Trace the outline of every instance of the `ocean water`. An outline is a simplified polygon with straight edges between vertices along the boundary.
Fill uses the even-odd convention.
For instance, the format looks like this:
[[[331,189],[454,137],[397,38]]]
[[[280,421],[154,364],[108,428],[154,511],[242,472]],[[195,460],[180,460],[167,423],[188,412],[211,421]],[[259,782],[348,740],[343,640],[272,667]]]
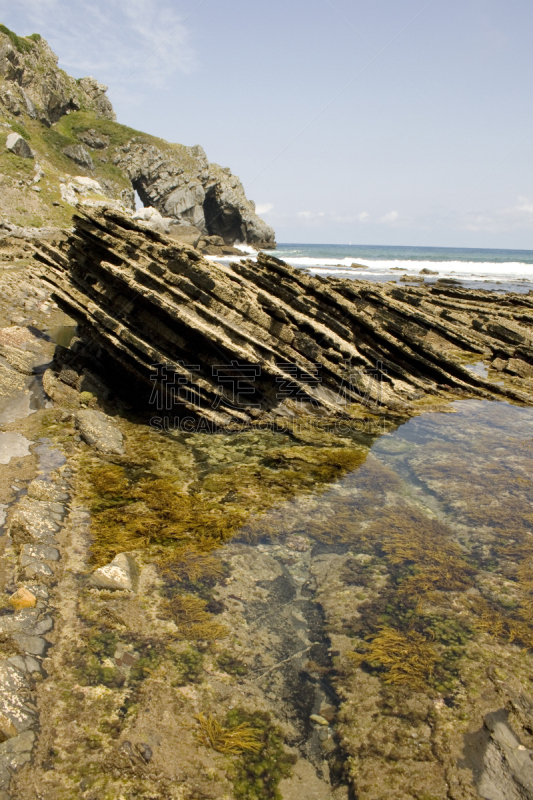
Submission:
[[[411,276],[417,276],[424,268],[438,274],[422,276],[427,284],[442,279],[458,280],[464,287],[506,291],[528,292],[533,286],[533,250],[479,249],[465,248],[407,247],[323,244],[280,243],[276,249],[268,252],[294,266],[316,275],[370,280],[382,282],[393,280],[399,282],[403,272]],[[251,248],[243,246],[243,258],[254,254]],[[218,260],[231,262],[232,258]]]

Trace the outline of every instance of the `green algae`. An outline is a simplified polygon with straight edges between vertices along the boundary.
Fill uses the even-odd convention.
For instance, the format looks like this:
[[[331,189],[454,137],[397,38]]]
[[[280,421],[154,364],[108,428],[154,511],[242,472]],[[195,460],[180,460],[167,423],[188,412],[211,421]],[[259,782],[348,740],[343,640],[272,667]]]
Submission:
[[[88,686],[94,686],[101,685],[114,688],[121,688],[125,681],[124,676],[118,668],[105,662],[110,660],[114,653],[118,639],[116,633],[106,629],[94,633],[87,640],[85,646],[81,648],[78,654],[75,672],[79,683]]]
[[[249,670],[248,666],[244,662],[229,651],[223,651],[216,659],[217,666],[223,671],[230,675],[237,677],[241,677],[248,674]]]
[[[204,655],[198,649],[191,645],[181,652],[176,654],[174,660],[179,672],[179,677],[174,684],[178,685],[187,685],[193,683],[197,683],[201,682],[204,662]]]
[[[281,780],[290,776],[296,757],[286,752],[283,745],[283,736],[280,730],[273,724],[269,715],[258,711],[250,712],[240,709],[234,709],[228,713],[227,722],[229,726],[247,725],[258,732],[259,748],[255,751],[243,754],[235,760],[232,766],[233,790],[236,800],[283,800],[278,787]]]

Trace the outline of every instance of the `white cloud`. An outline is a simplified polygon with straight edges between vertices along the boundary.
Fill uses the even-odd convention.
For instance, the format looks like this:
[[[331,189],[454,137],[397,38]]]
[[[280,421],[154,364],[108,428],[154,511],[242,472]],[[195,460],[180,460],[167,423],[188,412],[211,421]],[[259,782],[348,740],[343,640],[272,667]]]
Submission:
[[[466,212],[459,216],[459,224],[463,229],[471,231],[500,232],[508,232],[523,229],[533,229],[533,201],[526,197],[520,196],[515,204],[509,207],[479,212],[474,211]]]
[[[363,211],[358,215],[358,219],[359,221],[364,223],[369,221],[370,217],[369,213],[365,211]]]
[[[109,85],[111,92],[132,73],[129,82],[139,86],[164,85],[177,70],[188,74],[195,66],[195,57],[188,40],[188,32],[169,0],[155,3],[151,0],[95,0],[91,3],[74,0],[18,0],[16,13],[18,33],[40,32],[58,55],[62,66],[80,76],[90,74]]]
[[[326,216],[326,212],[321,211],[321,212],[301,211],[296,213],[298,218],[310,221],[317,221]]]
[[[273,210],[274,206],[272,203],[266,203],[262,204],[257,204],[256,207],[256,213],[260,215],[262,214],[266,214]]]
[[[399,215],[398,211],[394,210],[381,217],[378,221],[383,224],[392,224],[399,220]]]

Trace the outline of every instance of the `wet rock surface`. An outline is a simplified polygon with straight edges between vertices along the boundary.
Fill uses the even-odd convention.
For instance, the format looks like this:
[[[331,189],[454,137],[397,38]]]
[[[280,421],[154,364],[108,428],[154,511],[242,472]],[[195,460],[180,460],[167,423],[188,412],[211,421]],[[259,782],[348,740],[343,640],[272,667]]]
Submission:
[[[122,454],[124,451],[123,440],[123,436],[119,428],[115,425],[111,419],[101,412],[90,409],[85,409],[77,412],[75,420],[78,428],[84,440],[101,452],[111,454]]]

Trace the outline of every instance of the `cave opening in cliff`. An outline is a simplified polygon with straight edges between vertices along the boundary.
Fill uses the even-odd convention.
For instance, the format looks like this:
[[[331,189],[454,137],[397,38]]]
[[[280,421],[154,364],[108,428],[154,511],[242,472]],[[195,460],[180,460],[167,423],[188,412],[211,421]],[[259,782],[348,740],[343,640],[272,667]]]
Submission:
[[[137,211],[144,207],[144,204],[141,199],[140,196],[136,190],[134,190],[134,201],[135,211]]]
[[[132,179],[132,187],[134,191],[135,195],[135,202],[136,210],[145,207],[151,207],[152,203],[149,196],[146,191],[142,178]]]
[[[226,244],[232,244],[237,241],[246,241],[246,236],[240,211],[234,207],[226,205],[221,205],[216,192],[216,187],[212,186],[207,189],[203,206],[206,227],[209,235],[214,235],[221,236],[224,240]]]

